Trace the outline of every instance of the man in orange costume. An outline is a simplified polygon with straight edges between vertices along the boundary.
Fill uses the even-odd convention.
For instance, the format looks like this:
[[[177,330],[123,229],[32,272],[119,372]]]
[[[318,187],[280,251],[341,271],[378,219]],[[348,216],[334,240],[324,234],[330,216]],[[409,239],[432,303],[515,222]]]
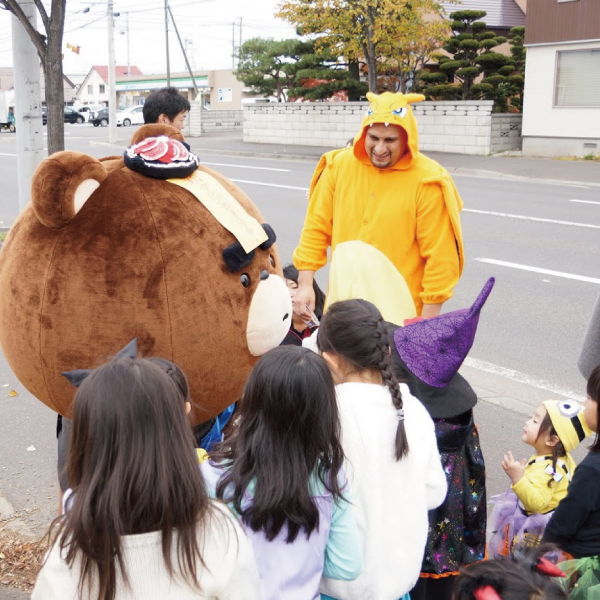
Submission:
[[[294,253],[294,264],[300,273],[293,311],[304,316],[311,297],[313,273],[326,264],[328,246],[333,250],[329,282],[328,303],[353,297],[369,300],[378,306],[386,320],[401,324],[404,319],[416,316],[431,317],[439,314],[443,303],[450,298],[461,274],[464,262],[460,213],[462,201],[450,176],[438,163],[419,152],[417,126],[409,103],[424,100],[423,96],[415,94],[394,94],[387,92],[381,95],[367,94],[370,105],[353,147],[327,152],[320,160],[311,183],[309,204],[299,244]]]

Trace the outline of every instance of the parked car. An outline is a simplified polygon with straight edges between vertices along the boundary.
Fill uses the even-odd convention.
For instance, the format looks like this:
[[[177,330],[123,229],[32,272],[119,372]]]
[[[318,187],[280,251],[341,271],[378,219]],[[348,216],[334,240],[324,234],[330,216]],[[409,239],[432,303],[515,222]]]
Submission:
[[[90,122],[96,127],[100,126],[105,127],[109,124],[109,108],[103,108],[91,114],[90,118]]]
[[[134,106],[128,107],[117,112],[116,121],[117,126],[126,126],[144,124],[143,110],[143,106],[139,106]]]
[[[69,123],[76,123],[80,124],[85,121],[85,117],[80,113],[76,111],[71,107],[65,106],[64,109],[64,122]],[[42,117],[43,125],[47,125],[47,107],[42,107]]]
[[[88,105],[84,106],[81,106],[76,109],[79,113],[83,114],[87,121],[90,122],[94,114],[105,107],[102,105]]]

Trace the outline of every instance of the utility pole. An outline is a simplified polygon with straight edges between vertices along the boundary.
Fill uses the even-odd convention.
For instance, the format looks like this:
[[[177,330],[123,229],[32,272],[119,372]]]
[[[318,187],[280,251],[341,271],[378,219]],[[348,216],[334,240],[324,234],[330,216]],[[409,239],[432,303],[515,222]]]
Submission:
[[[194,90],[194,99],[196,99],[199,93],[199,92],[187,55],[181,38],[175,21],[170,7],[168,7],[168,11],[174,26],[175,31],[184,57],[187,68],[191,78]]]
[[[171,86],[170,85],[170,68],[169,47],[169,25],[168,21],[169,17],[168,12],[168,0],[165,0],[165,25],[166,47],[166,67],[167,83],[167,87]]]
[[[107,17],[108,41],[108,59],[109,113],[109,142],[112,144],[116,143],[117,139],[116,110],[116,87],[115,64],[114,39],[114,11],[113,0],[108,0]]]
[[[241,50],[242,42],[242,17],[240,17],[239,30],[239,39],[238,52],[242,51]],[[239,64],[239,58],[238,60],[238,66]]]
[[[44,148],[42,130],[40,79],[40,67],[38,55],[36,49],[24,27],[13,14],[12,18],[12,42],[14,69],[15,105],[18,181],[18,206],[21,211],[30,200],[30,193],[32,177],[37,167],[44,158],[45,153]],[[33,0],[20,0],[19,5],[33,26],[37,28],[37,9]]]
[[[235,69],[235,22],[232,22],[232,69]]]
[[[130,37],[129,32],[130,34],[129,19],[129,12],[126,12],[126,18],[127,52],[127,73],[128,77],[131,73],[130,66]]]

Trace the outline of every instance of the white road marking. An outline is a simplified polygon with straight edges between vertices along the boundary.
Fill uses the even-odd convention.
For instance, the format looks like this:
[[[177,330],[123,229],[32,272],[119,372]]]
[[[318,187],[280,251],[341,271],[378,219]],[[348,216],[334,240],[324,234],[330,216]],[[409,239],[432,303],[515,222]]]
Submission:
[[[591,204],[600,205],[600,201],[578,200],[580,199],[571,199],[570,202],[580,203]]]
[[[514,263],[510,262],[484,258],[474,258],[475,261],[522,270],[559,277],[580,281],[598,284],[600,284],[600,279],[586,276],[579,275],[557,271]]]
[[[0,156],[10,156],[15,157],[18,155],[14,154],[4,153],[0,153]]]
[[[563,225],[586,228],[596,229],[600,229],[600,225],[597,225],[585,223],[579,223],[567,221],[557,220],[542,218],[498,212],[477,210],[475,209],[463,209],[462,212],[466,212],[480,214],[525,220],[538,222],[542,222]]]
[[[291,172],[291,170],[289,169],[272,168],[253,166],[222,163],[201,161],[203,165],[229,167],[248,169],[261,170],[279,172]]]
[[[464,360],[465,365],[482,371],[496,375],[546,391],[573,399],[579,402],[585,402],[586,398],[561,387],[514,370],[503,367],[484,361],[469,357]]]
[[[279,188],[294,190],[306,191],[309,189],[305,187],[292,186],[284,185],[267,183],[256,181],[243,180],[230,178],[230,181],[237,183],[243,183],[263,186]]]

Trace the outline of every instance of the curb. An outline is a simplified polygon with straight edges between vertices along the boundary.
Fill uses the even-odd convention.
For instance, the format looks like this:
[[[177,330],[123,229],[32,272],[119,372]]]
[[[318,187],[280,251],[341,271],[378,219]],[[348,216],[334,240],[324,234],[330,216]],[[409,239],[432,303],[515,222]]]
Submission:
[[[36,535],[26,523],[16,515],[16,513],[12,505],[5,496],[3,496],[0,490],[0,521],[6,521],[6,527],[12,531],[21,535],[26,538],[33,540],[39,539],[39,535]]]

